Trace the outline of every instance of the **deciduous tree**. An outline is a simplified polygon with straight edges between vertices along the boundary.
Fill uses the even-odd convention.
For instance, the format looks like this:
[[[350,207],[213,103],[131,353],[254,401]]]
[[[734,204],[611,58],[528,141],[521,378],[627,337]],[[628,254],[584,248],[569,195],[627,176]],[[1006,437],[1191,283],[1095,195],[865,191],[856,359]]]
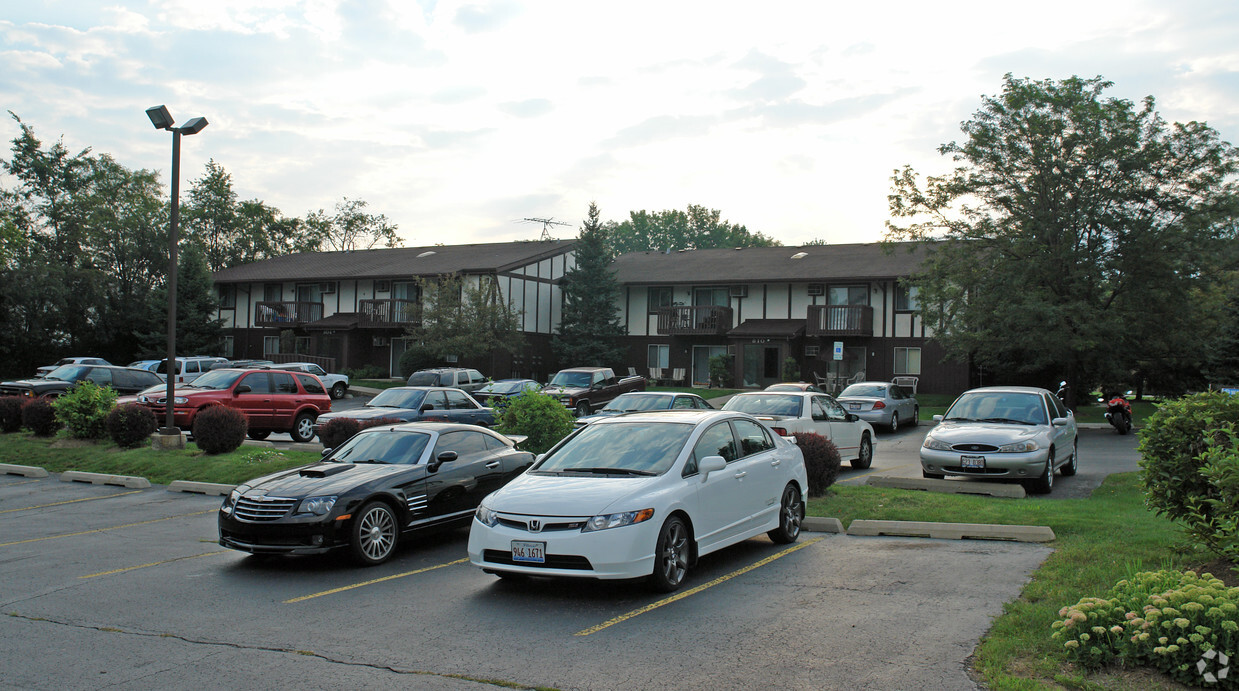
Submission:
[[[721,211],[697,205],[689,205],[686,211],[668,210],[658,212],[632,211],[628,219],[608,228],[612,250],[617,254],[639,251],[772,246],[779,245],[777,241],[758,232],[751,232],[744,226],[721,220]]]

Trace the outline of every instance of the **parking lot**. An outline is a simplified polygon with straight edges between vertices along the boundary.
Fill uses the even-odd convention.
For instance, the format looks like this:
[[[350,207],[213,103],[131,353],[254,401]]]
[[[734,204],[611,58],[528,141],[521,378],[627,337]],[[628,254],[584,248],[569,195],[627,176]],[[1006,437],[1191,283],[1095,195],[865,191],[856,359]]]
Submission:
[[[466,529],[405,545],[389,563],[367,570],[333,557],[264,560],[218,547],[214,520],[220,498],[166,491],[164,486],[136,489],[0,475],[0,655],[2,688],[160,688],[324,686],[367,688],[474,688],[501,684],[581,689],[675,688],[976,688],[966,669],[975,644],[1053,548],[1025,543],[860,537],[809,532],[787,548],[760,537],[704,558],[684,589],[670,597],[653,595],[638,583],[537,580],[515,585],[484,574],[465,561]],[[1134,464],[1134,438],[1091,431],[1081,435],[1082,454],[1086,459],[1113,459],[1116,471]],[[923,428],[881,439],[874,470],[844,471],[842,482],[859,482],[880,466],[900,473]],[[1085,464],[1074,482],[1086,482]],[[1054,492],[1073,490],[1065,480]]]

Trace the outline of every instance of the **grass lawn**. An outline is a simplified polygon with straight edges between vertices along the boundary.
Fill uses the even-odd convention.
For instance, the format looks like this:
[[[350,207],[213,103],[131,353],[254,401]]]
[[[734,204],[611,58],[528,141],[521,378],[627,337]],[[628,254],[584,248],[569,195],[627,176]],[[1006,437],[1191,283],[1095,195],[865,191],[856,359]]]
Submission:
[[[1110,476],[1090,499],[1001,499],[866,487],[834,486],[825,497],[809,500],[808,514],[839,518],[846,526],[854,519],[878,519],[1035,525],[1050,526],[1056,534],[1055,551],[1032,576],[1019,599],[1008,604],[976,651],[975,667],[992,689],[1072,688],[1117,689],[1181,688],[1155,675],[1135,675],[1121,671],[1087,674],[1067,663],[1060,646],[1049,637],[1059,609],[1088,596],[1100,596],[1120,580],[1142,570],[1197,567],[1212,561],[1212,556],[1183,547],[1177,526],[1145,509],[1136,472]],[[1221,566],[1213,574],[1233,583],[1234,575]]]

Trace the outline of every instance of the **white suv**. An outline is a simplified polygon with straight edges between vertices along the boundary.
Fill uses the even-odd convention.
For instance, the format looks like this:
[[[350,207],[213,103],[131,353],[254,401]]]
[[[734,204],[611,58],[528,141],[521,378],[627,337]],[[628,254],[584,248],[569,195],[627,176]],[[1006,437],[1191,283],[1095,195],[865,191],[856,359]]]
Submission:
[[[190,383],[211,369],[216,363],[227,362],[227,358],[204,356],[191,356],[183,358],[176,358],[177,370],[176,383]],[[166,381],[168,369],[167,360],[165,359],[160,361],[154,372]]]
[[[296,363],[284,363],[263,365],[262,368],[310,373],[319,377],[333,399],[341,399],[346,395],[349,385],[348,375],[327,373],[320,365],[313,363],[298,362]]]

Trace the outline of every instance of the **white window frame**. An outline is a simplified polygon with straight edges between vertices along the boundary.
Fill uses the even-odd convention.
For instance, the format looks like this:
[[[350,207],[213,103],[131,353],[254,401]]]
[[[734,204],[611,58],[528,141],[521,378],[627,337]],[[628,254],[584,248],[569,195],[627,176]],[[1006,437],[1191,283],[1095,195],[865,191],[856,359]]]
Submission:
[[[669,344],[649,344],[647,348],[647,367],[667,369],[669,366]]]
[[[280,340],[279,336],[264,336],[263,341],[263,351],[264,355],[269,354],[276,354],[280,353]]]
[[[894,347],[894,375],[910,375],[917,376],[921,374],[922,364],[922,349],[919,347]]]

